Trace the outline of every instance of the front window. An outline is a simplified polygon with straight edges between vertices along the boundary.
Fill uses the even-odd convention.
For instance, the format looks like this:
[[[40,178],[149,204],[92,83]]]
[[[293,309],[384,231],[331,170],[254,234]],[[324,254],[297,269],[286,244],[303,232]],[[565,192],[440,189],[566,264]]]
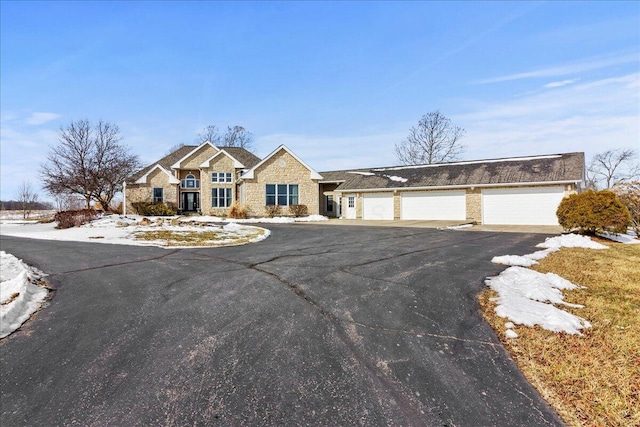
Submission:
[[[186,179],[181,180],[181,187],[184,188],[199,188],[200,186],[200,182],[193,174],[189,174],[184,178]]]
[[[224,172],[212,172],[211,175],[211,182],[214,183],[231,183],[232,181],[232,173]]]
[[[266,205],[273,205],[286,206],[299,204],[299,186],[296,184],[266,184]]]
[[[348,207],[350,208],[354,208],[355,206],[355,197],[353,196],[349,196],[348,199]]]
[[[212,188],[212,208],[226,208],[231,206],[232,202],[232,192],[231,188]]]
[[[326,198],[326,208],[327,212],[333,212],[334,208],[333,210],[334,203],[333,205],[333,196],[331,195],[327,195]]]
[[[163,203],[163,188],[159,187],[161,188],[153,188],[153,202],[156,203]]]

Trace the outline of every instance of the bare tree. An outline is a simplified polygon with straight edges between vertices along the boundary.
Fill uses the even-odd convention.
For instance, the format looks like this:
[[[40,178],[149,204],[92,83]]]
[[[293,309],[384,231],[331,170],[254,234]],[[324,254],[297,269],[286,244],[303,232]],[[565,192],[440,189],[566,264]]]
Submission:
[[[39,197],[37,193],[33,189],[29,182],[23,181],[18,190],[17,199],[20,205],[21,209],[23,213],[23,219],[27,219],[30,215],[32,210],[37,203]]]
[[[46,161],[41,167],[40,172],[44,182],[44,187],[51,195],[70,194],[78,194],[85,200],[85,206],[89,209],[91,200],[98,202],[105,206],[109,206],[116,193],[122,190],[121,186],[124,179],[141,167],[138,157],[129,153],[127,148],[120,143],[122,139],[118,126],[107,122],[100,121],[94,126],[89,120],[81,120],[71,123],[67,128],[60,128],[58,144],[51,149]]]
[[[222,136],[215,125],[209,125],[200,132],[195,139],[196,143],[200,144],[208,141],[217,146],[232,147],[240,147],[252,151],[253,149],[253,134],[245,129],[244,127],[237,125],[230,127],[229,125]]]
[[[452,124],[450,120],[444,116],[438,111],[434,111],[422,116],[417,126],[411,128],[409,134],[405,140],[395,145],[395,154],[398,160],[403,164],[407,165],[440,163],[450,161],[457,160],[459,156],[466,148],[460,141],[464,135],[465,130]]]
[[[201,132],[197,134],[195,141],[197,144],[201,144],[205,142],[210,142],[214,145],[220,145],[221,138],[218,129],[215,125],[209,125],[204,128]]]
[[[226,132],[222,139],[223,146],[230,147],[238,147],[246,149],[250,151],[252,150],[253,138],[253,134],[247,131],[244,127],[236,125],[232,127],[228,127]]]
[[[640,177],[640,163],[634,161],[637,157],[637,153],[632,149],[613,149],[594,155],[587,170],[587,180],[597,184],[602,183],[605,188],[610,188],[617,182],[621,182]]]

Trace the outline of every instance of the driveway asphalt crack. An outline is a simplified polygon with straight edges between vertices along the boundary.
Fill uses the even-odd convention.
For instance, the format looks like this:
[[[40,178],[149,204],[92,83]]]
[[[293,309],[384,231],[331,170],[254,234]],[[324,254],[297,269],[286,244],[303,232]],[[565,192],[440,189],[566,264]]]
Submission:
[[[128,265],[147,262],[150,261],[162,260],[174,254],[180,250],[178,249],[174,249],[160,256],[135,260],[119,262],[115,263],[111,263],[73,270],[69,270],[61,272],[48,274],[48,278],[54,278],[56,277],[70,274],[97,270],[105,268],[115,267]]]

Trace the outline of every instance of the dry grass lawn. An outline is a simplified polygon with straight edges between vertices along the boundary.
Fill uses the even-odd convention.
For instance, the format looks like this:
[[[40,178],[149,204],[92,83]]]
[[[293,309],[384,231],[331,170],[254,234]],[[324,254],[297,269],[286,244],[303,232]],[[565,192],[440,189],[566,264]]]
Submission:
[[[479,298],[486,318],[498,333],[507,349],[528,379],[570,426],[640,426],[640,245],[628,245],[598,240],[611,248],[604,250],[565,248],[550,255],[532,268],[540,272],[553,272],[585,288],[564,293],[567,302],[585,305],[582,309],[562,308],[590,321],[593,326],[580,336],[554,333],[538,328],[516,327],[517,339],[504,339],[506,319],[495,316],[495,303],[489,300],[496,294],[491,291],[483,293]]]
[[[260,228],[244,235],[239,235],[221,230],[199,231],[156,230],[136,232],[135,239],[140,240],[159,242],[163,246],[173,247],[178,246],[182,247],[189,246],[224,246],[244,244],[265,233]]]

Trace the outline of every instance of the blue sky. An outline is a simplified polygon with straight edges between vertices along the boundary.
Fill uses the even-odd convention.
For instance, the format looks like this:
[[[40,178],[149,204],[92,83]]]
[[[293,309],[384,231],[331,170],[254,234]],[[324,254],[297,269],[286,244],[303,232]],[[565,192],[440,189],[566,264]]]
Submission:
[[[27,2],[1,1],[0,121],[1,199],[12,199],[23,180],[39,186],[37,167],[45,160],[49,146],[56,143],[59,128],[79,119],[106,120],[119,125],[125,144],[147,164],[157,159],[178,143],[193,143],[197,133],[207,125],[242,125],[255,135],[256,154],[264,156],[283,143],[317,170],[394,165],[393,147],[424,114],[437,109],[466,131],[464,160],[579,151],[592,155],[610,148],[627,147],[640,149],[640,2],[366,2]]]

